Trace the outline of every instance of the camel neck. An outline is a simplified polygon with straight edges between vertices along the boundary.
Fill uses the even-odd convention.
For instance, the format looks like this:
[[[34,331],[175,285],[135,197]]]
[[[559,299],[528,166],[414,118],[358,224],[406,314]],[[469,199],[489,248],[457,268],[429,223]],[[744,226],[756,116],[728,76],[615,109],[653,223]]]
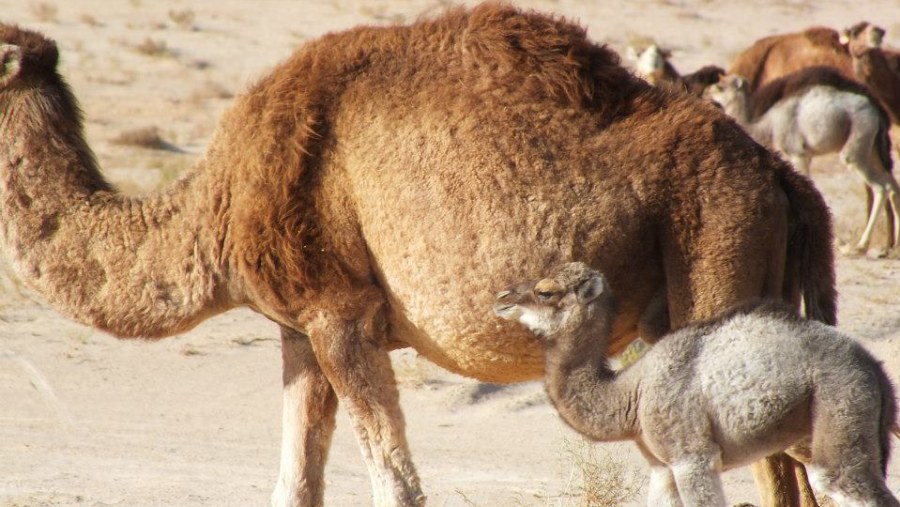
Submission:
[[[760,144],[769,145],[771,133],[769,131],[768,121],[765,114],[758,118],[752,118],[753,102],[752,94],[747,94],[735,100],[728,108],[726,112],[740,124],[751,136],[755,140]]]
[[[230,307],[223,285],[223,268],[217,257],[215,234],[202,214],[209,201],[197,172],[161,194],[137,199],[114,193],[100,175],[93,155],[83,139],[80,118],[75,100],[64,86],[61,93],[42,93],[38,88],[0,97],[0,178],[0,200],[4,209],[0,235],[21,277],[47,298],[50,304],[79,321],[122,336],[159,337],[188,329],[204,318]]]
[[[606,319],[589,319],[591,323],[574,332],[575,340],[560,340],[566,343],[547,350],[546,369],[546,385],[549,396],[566,422],[582,434],[599,441],[609,441],[629,439],[636,435],[638,430],[637,413],[637,386],[630,375],[619,375],[610,368],[605,357],[611,329],[611,322]]]

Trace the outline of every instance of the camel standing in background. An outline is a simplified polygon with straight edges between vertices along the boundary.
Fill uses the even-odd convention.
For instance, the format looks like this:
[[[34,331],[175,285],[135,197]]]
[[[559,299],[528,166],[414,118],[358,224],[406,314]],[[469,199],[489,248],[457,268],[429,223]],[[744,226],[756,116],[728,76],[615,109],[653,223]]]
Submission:
[[[235,307],[247,306],[281,325],[284,368],[284,407],[281,467],[272,500],[274,507],[323,505],[324,470],[339,402],[347,409],[369,471],[376,507],[421,507],[425,500],[409,449],[388,350],[408,346],[452,372],[503,384],[537,378],[543,371],[543,351],[532,334],[519,326],[484,319],[492,297],[487,288],[577,257],[603,269],[622,298],[613,326],[611,352],[629,344],[650,301],[663,294],[671,328],[709,317],[747,297],[781,297],[824,323],[837,320],[829,209],[809,181],[757,143],[717,109],[680,93],[654,88],[627,72],[613,52],[588,40],[582,28],[559,19],[498,4],[487,4],[404,26],[358,28],[312,40],[250,87],[224,115],[205,153],[191,171],[165,191],[140,198],[124,197],[106,183],[84,138],[77,102],[57,70],[57,46],[42,35],[10,26],[0,28],[0,237],[22,278],[62,313],[122,337],[163,337],[184,331],[209,317]],[[802,467],[780,454],[754,467],[768,507],[813,505]]]
[[[808,67],[817,66],[826,66],[833,67],[850,79],[855,79],[847,48],[841,41],[841,35],[833,29],[822,27],[813,27],[798,33],[792,33],[769,36],[758,40],[736,57],[728,70],[728,74],[741,75],[747,82],[751,93],[770,81]]]
[[[879,362],[857,343],[828,325],[801,319],[781,303],[756,302],[737,307],[706,323],[690,325],[668,335],[635,363],[619,373],[609,368],[605,355],[615,310],[615,297],[602,274],[577,261],[553,269],[544,279],[516,284],[498,294],[493,309],[499,317],[521,323],[539,336],[546,349],[546,391],[561,416],[573,429],[596,441],[634,440],[651,466],[648,506],[726,507],[726,499],[718,473],[750,462],[762,455],[787,449],[807,464],[813,484],[819,493],[828,494],[841,507],[900,507],[885,481],[896,410],[893,387]]]
[[[825,66],[834,68],[844,76],[864,84],[881,102],[895,125],[900,124],[900,92],[885,76],[892,74],[900,77],[900,53],[880,47],[885,30],[863,21],[841,32],[822,27],[813,27],[802,32],[770,36],[757,41],[734,59],[727,73],[740,75],[746,79],[751,93],[771,81],[808,67]],[[881,53],[881,57],[872,59],[872,68],[864,72],[853,62],[850,47],[869,48]]]
[[[725,73],[724,69],[713,65],[705,66],[690,74],[681,75],[670,62],[671,52],[660,48],[656,44],[652,44],[637,56],[637,62],[635,67],[636,73],[652,84],[656,85],[666,82],[672,83],[684,89],[687,93],[700,97],[707,87],[717,82]]]
[[[863,254],[868,248],[879,211],[885,207],[887,222],[887,249],[893,248],[900,237],[900,186],[891,173],[892,165],[889,132],[890,120],[875,98],[862,85],[846,78],[830,67],[809,67],[770,82],[751,95],[742,76],[730,75],[707,89],[706,96],[718,103],[758,141],[782,152],[800,172],[807,174],[811,156],[838,152],[842,163],[861,176],[874,200],[869,204],[865,228],[854,250]]]
[[[878,95],[895,125],[900,125],[900,53],[882,48],[884,31],[872,25],[865,24],[864,28],[856,27],[848,32],[848,50],[854,75],[871,90]]]

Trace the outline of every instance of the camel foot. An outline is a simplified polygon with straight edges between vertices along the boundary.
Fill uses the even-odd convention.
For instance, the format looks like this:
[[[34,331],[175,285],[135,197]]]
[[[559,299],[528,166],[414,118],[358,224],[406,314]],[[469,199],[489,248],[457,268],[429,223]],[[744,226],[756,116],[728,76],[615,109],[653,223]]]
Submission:
[[[841,243],[839,246],[839,250],[842,256],[849,257],[861,257],[867,255],[867,247],[858,245],[854,245],[846,243]]]
[[[888,248],[879,248],[881,249],[871,250],[865,252],[866,257],[872,259],[883,259],[887,257],[889,252]]]

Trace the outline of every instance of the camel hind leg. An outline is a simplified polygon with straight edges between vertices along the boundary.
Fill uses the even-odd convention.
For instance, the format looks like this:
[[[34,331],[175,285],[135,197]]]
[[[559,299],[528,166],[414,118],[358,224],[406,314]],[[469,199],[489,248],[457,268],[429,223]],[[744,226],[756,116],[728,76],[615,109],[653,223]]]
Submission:
[[[819,376],[814,397],[812,432],[809,447],[810,458],[808,468],[813,487],[832,498],[840,506],[900,507],[900,503],[887,487],[885,476],[886,462],[889,445],[888,426],[893,425],[894,415],[893,391],[874,359],[861,352],[849,364],[831,365]]]
[[[399,394],[385,343],[386,323],[382,298],[368,294],[349,294],[344,297],[334,295],[336,299],[349,302],[339,310],[322,309],[315,312],[306,326],[317,360],[337,395],[339,401],[347,410],[370,475],[374,507],[422,507],[425,503],[417,473],[413,464],[405,436],[404,421],[399,402]],[[348,303],[363,301],[359,305]]]
[[[860,174],[868,188],[867,195],[867,221],[863,232],[855,248],[857,252],[863,253],[868,249],[880,209],[885,208],[889,230],[887,234],[887,249],[894,247],[900,232],[900,223],[897,219],[897,215],[900,210],[900,190],[895,179],[879,158],[876,141],[879,135],[881,126],[878,119],[862,116],[854,120],[851,131],[840,152],[840,160],[844,165]],[[870,204],[868,195],[872,196]]]

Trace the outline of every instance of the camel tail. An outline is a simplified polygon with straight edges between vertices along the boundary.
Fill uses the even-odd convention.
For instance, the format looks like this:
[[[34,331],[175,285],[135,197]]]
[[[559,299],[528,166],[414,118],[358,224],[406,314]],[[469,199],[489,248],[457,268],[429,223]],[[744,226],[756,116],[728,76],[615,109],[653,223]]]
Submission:
[[[881,460],[882,472],[886,476],[891,448],[891,434],[900,438],[900,429],[897,425],[897,410],[894,386],[880,363],[876,362],[876,373],[878,380],[881,396],[880,432]]]
[[[876,149],[878,157],[882,165],[887,172],[892,172],[893,167],[893,163],[891,155],[891,140],[889,135],[889,131],[891,124],[887,114],[882,111],[882,119],[876,140]]]
[[[789,200],[791,212],[786,261],[785,292],[785,301],[797,301],[797,291],[802,292],[802,298],[805,309],[806,317],[830,325],[837,324],[837,297],[832,240],[832,218],[823,198],[809,179],[784,165],[782,170],[783,188]]]

